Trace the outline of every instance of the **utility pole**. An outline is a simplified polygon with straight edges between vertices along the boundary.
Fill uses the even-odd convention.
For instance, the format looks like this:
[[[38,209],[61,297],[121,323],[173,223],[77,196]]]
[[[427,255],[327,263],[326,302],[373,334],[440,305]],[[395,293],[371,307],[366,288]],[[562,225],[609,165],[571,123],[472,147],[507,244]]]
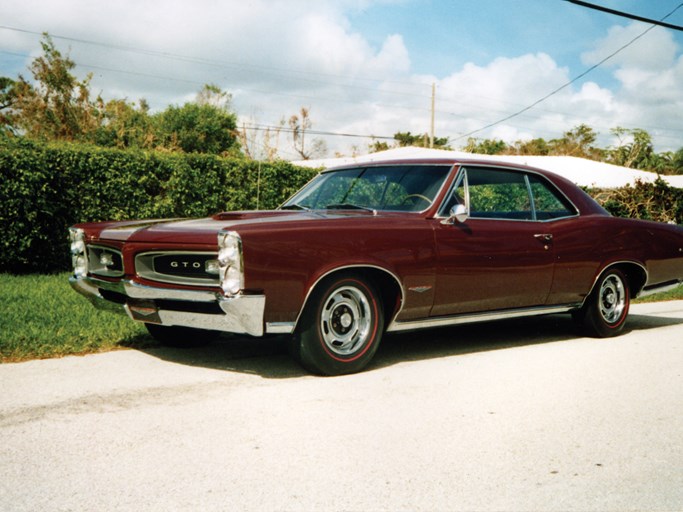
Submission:
[[[431,115],[430,138],[430,148],[434,149],[434,134],[435,112],[435,83],[432,83],[431,107]]]

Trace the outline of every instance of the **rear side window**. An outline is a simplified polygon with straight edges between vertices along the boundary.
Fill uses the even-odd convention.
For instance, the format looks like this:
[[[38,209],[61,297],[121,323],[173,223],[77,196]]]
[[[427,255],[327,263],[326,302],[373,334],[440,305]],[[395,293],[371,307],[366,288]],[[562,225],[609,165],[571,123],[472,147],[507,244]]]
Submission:
[[[534,207],[537,220],[546,220],[567,217],[575,215],[577,211],[566,198],[559,193],[556,188],[540,177],[535,175],[529,175],[529,180],[534,202]]]

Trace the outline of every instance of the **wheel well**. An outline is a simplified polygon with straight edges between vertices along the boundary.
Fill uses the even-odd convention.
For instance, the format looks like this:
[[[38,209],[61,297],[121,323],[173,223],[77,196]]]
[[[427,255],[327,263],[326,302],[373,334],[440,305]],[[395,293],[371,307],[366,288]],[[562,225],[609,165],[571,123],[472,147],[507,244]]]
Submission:
[[[647,272],[641,265],[629,262],[621,262],[609,266],[600,274],[601,276],[610,270],[615,269],[615,268],[621,270],[625,275],[628,282],[631,298],[636,297],[641,292],[647,281]]]
[[[400,310],[403,299],[401,288],[395,277],[385,271],[375,268],[364,268],[360,269],[362,275],[375,286],[382,299],[385,323],[387,325],[392,321],[396,313]]]
[[[396,277],[388,271],[375,267],[368,267],[361,266],[357,267],[349,267],[336,270],[327,274],[317,282],[310,290],[302,307],[302,312],[308,306],[308,302],[313,291],[327,282],[336,278],[341,274],[352,276],[360,277],[366,280],[374,286],[381,298],[384,312],[385,325],[389,324],[395,315],[400,309],[403,299],[402,289]]]

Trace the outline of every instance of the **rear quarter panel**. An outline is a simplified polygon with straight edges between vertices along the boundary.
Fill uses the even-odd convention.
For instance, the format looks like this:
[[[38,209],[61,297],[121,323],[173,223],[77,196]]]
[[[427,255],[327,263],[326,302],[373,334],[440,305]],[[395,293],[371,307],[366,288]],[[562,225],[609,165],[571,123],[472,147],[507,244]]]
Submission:
[[[654,285],[677,279],[683,279],[683,231],[680,227],[652,222],[595,215],[588,215],[573,219],[569,219],[555,223],[553,228],[556,257],[556,266],[553,286],[549,303],[570,303],[583,300],[591,290],[593,285],[603,270],[611,265],[626,262],[634,263],[645,268],[648,274],[648,285]]]

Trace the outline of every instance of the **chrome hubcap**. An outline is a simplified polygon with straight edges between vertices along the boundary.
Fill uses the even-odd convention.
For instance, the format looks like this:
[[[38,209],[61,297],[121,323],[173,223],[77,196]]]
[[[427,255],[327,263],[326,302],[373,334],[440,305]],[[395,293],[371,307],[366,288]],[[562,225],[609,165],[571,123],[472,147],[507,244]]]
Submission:
[[[626,306],[626,293],[624,284],[622,280],[619,276],[612,274],[607,277],[603,282],[600,289],[600,313],[602,317],[607,323],[612,324],[616,323],[621,319]]]
[[[366,295],[356,287],[350,286],[345,286],[334,291],[329,297],[323,307],[320,319],[320,328],[323,340],[329,350],[339,355],[347,356],[352,354],[365,345],[370,333],[372,321],[370,303]]]

